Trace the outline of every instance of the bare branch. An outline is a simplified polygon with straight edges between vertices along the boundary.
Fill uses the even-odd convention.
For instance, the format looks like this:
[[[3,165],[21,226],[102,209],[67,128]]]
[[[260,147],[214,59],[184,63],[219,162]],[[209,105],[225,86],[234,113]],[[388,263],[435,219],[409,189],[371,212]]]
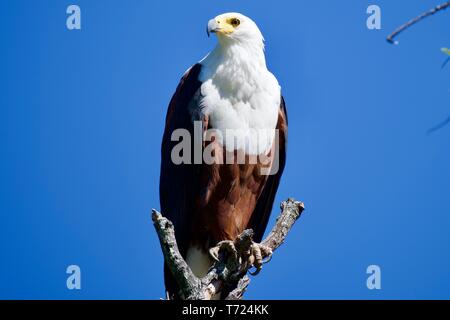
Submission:
[[[170,269],[181,289],[183,295],[186,299],[199,300],[205,298],[199,293],[202,293],[201,288],[202,287],[201,282],[193,273],[181,255],[176,242],[173,224],[167,219],[163,217],[160,213],[153,209],[152,212],[152,219],[159,238],[162,250],[166,261]]]
[[[394,40],[399,34],[407,29],[413,25],[426,18],[446,9],[446,8],[450,7],[450,1],[447,2],[442,4],[441,4],[426,12],[425,12],[404,24],[398,28],[386,38],[388,42],[393,44],[397,44],[398,42]]]
[[[274,227],[266,239],[261,243],[264,245],[270,247],[273,251],[277,249],[284,241],[288,233],[296,221],[300,216],[304,209],[304,204],[293,199],[289,199],[286,201],[281,203],[281,215],[277,219],[277,221]]]
[[[247,273],[254,264],[249,264],[247,258],[249,258],[255,245],[252,240],[253,234],[253,230],[246,230],[232,243],[237,252],[240,259],[232,259],[226,254],[221,252],[218,259],[205,277],[200,279],[195,276],[179,252],[175,237],[175,233],[173,225],[170,221],[155,210],[152,210],[152,218],[155,229],[158,235],[165,260],[180,288],[180,293],[183,298],[187,300],[209,300],[215,295],[224,291],[231,290],[226,297],[222,297],[228,300],[237,300],[242,299],[244,293],[248,288],[250,281]],[[258,251],[262,258],[270,257],[272,253],[283,243],[293,225],[300,216],[304,209],[303,203],[290,199],[281,203],[281,212],[275,225],[268,236],[261,244],[264,250]],[[260,266],[257,271],[259,272]]]
[[[226,300],[241,300],[243,297],[243,295],[247,289],[248,285],[249,285],[250,281],[249,277],[246,275],[244,277],[239,280],[237,285],[235,289],[231,292],[228,295],[225,299]]]

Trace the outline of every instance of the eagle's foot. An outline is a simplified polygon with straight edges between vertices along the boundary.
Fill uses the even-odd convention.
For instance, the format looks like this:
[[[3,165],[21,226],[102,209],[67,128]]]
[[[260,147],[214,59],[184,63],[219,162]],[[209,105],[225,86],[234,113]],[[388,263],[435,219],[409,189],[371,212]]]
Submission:
[[[238,239],[235,241],[228,240],[219,242],[216,246],[209,249],[209,254],[213,260],[219,262],[219,254],[225,252],[226,254],[228,268],[237,274],[244,274],[248,271],[251,275],[256,275],[261,271],[263,264],[264,264],[270,261],[272,254],[272,249],[269,247],[252,241],[250,236],[242,239]],[[254,266],[255,271],[249,271]]]
[[[238,252],[233,241],[225,240],[227,241],[222,241],[217,244],[216,246],[209,249],[209,253],[212,258],[213,259],[218,262],[219,260],[219,253],[225,251],[228,255],[228,259],[232,259],[232,261],[237,261],[238,259]]]
[[[261,271],[263,264],[269,262],[272,256],[272,250],[270,247],[257,243],[253,242],[251,246],[250,247],[250,255],[248,255],[247,259],[246,264],[249,268],[250,267],[254,266],[255,270],[254,272],[248,271],[252,275],[256,275]]]

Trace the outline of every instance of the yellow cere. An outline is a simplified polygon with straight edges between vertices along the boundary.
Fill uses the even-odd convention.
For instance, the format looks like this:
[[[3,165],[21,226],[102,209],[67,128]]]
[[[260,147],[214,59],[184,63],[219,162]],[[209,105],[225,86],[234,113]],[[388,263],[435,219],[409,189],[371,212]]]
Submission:
[[[229,34],[233,33],[236,28],[240,25],[240,21],[238,18],[222,17],[216,20],[220,28],[216,33]]]

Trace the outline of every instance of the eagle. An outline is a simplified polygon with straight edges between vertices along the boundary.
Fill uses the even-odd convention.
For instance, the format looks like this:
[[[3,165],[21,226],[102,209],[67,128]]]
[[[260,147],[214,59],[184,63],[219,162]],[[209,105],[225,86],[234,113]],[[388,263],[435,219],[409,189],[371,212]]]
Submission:
[[[232,241],[246,229],[252,229],[254,233],[253,240],[256,246],[261,240],[266,228],[286,161],[287,123],[286,107],[279,83],[273,74],[267,69],[264,48],[264,37],[253,20],[239,13],[224,13],[210,20],[207,25],[207,34],[215,33],[218,40],[216,47],[201,60],[185,72],[168,106],[161,149],[160,200],[162,214],[173,223],[180,252],[196,276],[203,277],[213,264],[216,257],[212,254],[219,243]],[[164,268],[166,292],[169,299],[183,298],[166,263]],[[180,132],[194,138],[192,142],[182,141]],[[211,155],[212,159],[205,159],[205,154]],[[180,143],[186,147],[180,150]],[[259,267],[262,261],[256,261]]]

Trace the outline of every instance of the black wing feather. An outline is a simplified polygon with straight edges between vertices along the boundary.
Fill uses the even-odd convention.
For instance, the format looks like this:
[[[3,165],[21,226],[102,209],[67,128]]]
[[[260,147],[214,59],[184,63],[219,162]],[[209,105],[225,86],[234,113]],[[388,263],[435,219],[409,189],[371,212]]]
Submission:
[[[174,130],[179,129],[187,129],[193,137],[193,121],[188,107],[195,94],[201,86],[201,82],[198,80],[201,69],[201,64],[196,64],[184,75],[179,84],[176,91],[171,100],[166,117],[166,127],[164,132],[161,150],[160,197],[161,212],[166,217],[174,224],[176,239],[181,253],[184,257],[189,246],[190,231],[189,227],[192,213],[194,195],[197,187],[193,185],[199,166],[186,164],[176,165],[171,159],[171,154],[173,147],[180,142],[171,141],[171,136]],[[170,271],[165,263],[164,272],[166,289],[170,295],[177,295],[178,289]]]

